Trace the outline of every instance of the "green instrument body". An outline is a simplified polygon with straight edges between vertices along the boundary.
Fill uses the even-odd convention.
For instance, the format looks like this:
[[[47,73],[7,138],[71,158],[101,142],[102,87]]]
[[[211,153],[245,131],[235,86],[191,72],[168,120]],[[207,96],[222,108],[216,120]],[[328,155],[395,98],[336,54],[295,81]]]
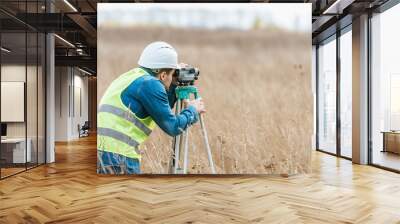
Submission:
[[[197,87],[193,86],[179,86],[177,87],[176,87],[175,91],[177,98],[177,99],[181,100],[186,99],[190,99],[190,94],[193,94],[195,98],[196,99],[200,98]]]

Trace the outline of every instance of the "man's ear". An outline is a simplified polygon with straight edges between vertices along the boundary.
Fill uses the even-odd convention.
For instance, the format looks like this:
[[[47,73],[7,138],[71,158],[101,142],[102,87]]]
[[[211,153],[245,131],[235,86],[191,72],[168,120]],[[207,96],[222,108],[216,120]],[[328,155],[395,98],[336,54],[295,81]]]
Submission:
[[[160,80],[164,80],[166,75],[167,75],[165,71],[164,71],[160,73]]]

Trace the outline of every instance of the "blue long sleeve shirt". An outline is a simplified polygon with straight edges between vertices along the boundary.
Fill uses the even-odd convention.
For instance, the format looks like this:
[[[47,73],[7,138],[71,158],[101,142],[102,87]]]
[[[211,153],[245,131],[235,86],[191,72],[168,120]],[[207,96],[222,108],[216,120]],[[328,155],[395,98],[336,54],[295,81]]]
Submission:
[[[148,74],[138,78],[134,81],[122,92],[121,99],[124,105],[128,107],[134,114],[140,118],[144,118],[150,116],[162,130],[171,136],[176,136],[180,134],[189,126],[198,121],[198,114],[194,106],[190,106],[183,110],[177,115],[174,114],[172,110],[176,101],[175,90],[176,86],[172,85],[168,91],[165,88],[161,81],[155,77],[151,70],[143,68]]]

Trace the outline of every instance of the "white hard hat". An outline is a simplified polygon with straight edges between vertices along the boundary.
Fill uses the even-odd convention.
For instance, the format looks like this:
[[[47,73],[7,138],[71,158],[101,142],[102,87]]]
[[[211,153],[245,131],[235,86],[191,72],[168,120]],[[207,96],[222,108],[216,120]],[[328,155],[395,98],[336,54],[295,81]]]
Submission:
[[[165,42],[158,41],[150,44],[145,47],[140,56],[138,63],[141,66],[152,69],[170,68],[177,69],[178,67],[178,57],[177,53],[173,47],[169,44]]]

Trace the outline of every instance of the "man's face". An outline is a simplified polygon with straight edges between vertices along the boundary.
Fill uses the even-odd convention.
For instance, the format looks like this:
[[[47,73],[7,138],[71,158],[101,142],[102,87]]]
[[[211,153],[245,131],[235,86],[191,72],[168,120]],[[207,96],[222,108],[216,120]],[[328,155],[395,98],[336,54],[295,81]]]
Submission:
[[[160,75],[160,79],[165,87],[167,91],[169,89],[171,84],[173,80],[173,74],[175,73],[175,69],[171,70],[168,74],[167,72],[162,72]]]

